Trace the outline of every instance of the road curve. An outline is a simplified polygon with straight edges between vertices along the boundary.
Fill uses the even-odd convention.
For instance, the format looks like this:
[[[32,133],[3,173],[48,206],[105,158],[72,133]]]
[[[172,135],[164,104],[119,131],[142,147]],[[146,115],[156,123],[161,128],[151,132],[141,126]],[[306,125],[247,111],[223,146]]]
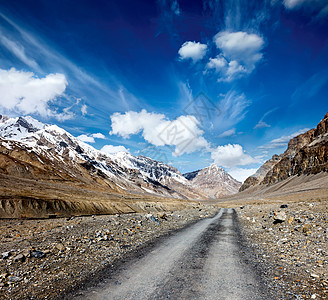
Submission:
[[[78,299],[160,299],[225,299],[229,300],[240,299],[271,299],[260,279],[253,270],[245,261],[241,252],[236,216],[233,209],[221,209],[215,217],[202,220],[170,237],[159,245],[150,250],[148,254],[124,267],[104,283],[86,291],[75,299]]]

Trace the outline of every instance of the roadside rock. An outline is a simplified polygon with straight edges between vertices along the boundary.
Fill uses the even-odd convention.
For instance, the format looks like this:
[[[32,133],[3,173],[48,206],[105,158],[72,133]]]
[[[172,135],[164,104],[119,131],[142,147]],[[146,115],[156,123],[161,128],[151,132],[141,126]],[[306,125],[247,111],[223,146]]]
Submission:
[[[17,282],[22,281],[22,278],[17,276],[9,276],[8,279],[9,284],[11,282]]]
[[[15,262],[24,262],[26,258],[25,257],[23,254],[20,254],[16,256],[13,258],[14,263]]]
[[[63,251],[67,248],[61,243],[56,243],[55,245],[55,249],[56,247],[59,251]]]
[[[45,257],[45,253],[39,250],[35,250],[37,251],[30,251],[30,256],[36,258],[41,258]]]
[[[286,221],[287,216],[285,212],[275,212],[274,215],[274,224],[281,223]]]
[[[5,252],[3,252],[2,255],[2,259],[6,259],[10,257],[11,256],[11,252],[9,251]]]

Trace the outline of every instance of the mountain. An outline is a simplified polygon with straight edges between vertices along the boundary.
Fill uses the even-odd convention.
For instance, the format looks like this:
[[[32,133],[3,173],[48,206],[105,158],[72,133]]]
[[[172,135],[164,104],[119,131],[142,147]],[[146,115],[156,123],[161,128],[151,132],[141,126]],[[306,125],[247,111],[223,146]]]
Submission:
[[[190,181],[193,186],[198,188],[211,198],[214,199],[221,198],[221,197],[237,193],[241,185],[241,183],[228,174],[225,170],[219,167],[215,164],[213,164],[206,168],[192,172],[184,174],[183,176]]]
[[[93,188],[97,186],[106,187],[116,193],[127,194],[144,194],[183,199],[203,199],[204,195],[192,187],[191,183],[175,168],[143,156],[136,157],[127,152],[123,152],[110,155],[100,151],[85,143],[80,141],[65,130],[55,125],[44,124],[30,117],[9,118],[0,115],[0,173],[12,176],[35,180],[47,180],[73,184],[82,183]]]
[[[279,156],[276,154],[272,156],[272,158],[265,162],[256,172],[256,173],[246,179],[243,183],[239,190],[240,192],[245,190],[250,187],[258,184],[262,181],[268,172],[272,169],[275,164],[281,160],[282,156],[282,155]]]
[[[4,138],[11,139],[19,140],[19,139],[24,137],[31,133],[37,132],[39,130],[46,126],[45,125],[29,116],[24,117],[12,118],[8,118],[7,116],[1,115],[0,116],[0,136]]]
[[[285,152],[280,155],[275,155],[261,166],[259,170],[253,175],[247,178],[239,190],[243,191],[253,186],[261,184],[266,184],[270,185],[284,180],[292,176],[299,175],[317,174],[321,172],[328,172],[328,112],[315,128],[310,130],[291,139]]]

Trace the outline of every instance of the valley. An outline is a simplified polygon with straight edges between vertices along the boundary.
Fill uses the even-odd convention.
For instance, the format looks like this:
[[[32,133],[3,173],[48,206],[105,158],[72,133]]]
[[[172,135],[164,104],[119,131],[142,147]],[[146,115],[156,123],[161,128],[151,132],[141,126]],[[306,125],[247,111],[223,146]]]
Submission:
[[[0,296],[5,299],[51,299],[118,299],[123,295],[137,299],[177,297],[188,300],[192,292],[194,299],[214,299],[219,290],[223,299],[235,298],[239,300],[246,289],[250,299],[325,299],[327,295],[328,272],[327,249],[328,200],[327,147],[328,113],[317,127],[292,139],[283,154],[274,156],[242,184],[233,178],[223,169],[214,164],[206,168],[182,175],[176,168],[143,156],[136,157],[126,152],[106,154],[79,140],[59,127],[43,124],[29,117],[11,119],[2,116],[0,126],[0,197],[1,258]],[[176,251],[165,262],[160,264],[150,283],[150,266],[160,258],[150,256],[154,251],[165,252],[176,247]],[[195,281],[191,290],[183,288],[186,280]],[[163,289],[159,287],[162,282],[167,288]],[[189,241],[179,248],[185,239]]]

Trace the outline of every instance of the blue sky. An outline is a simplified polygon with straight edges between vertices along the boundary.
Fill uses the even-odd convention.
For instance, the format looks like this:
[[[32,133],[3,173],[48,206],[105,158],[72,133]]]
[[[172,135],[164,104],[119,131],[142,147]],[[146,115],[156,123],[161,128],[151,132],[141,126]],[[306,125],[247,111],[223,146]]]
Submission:
[[[75,1],[17,0],[0,2],[0,112],[9,116],[30,115],[46,123],[55,123],[99,149],[110,153],[126,149],[136,155],[141,154],[172,164],[182,172],[203,168],[214,162],[223,167],[239,180],[243,180],[274,154],[283,152],[289,139],[293,136],[315,126],[328,110],[328,3],[324,0],[246,1],[216,1],[212,0],[196,1],[169,0],[149,1]]]

